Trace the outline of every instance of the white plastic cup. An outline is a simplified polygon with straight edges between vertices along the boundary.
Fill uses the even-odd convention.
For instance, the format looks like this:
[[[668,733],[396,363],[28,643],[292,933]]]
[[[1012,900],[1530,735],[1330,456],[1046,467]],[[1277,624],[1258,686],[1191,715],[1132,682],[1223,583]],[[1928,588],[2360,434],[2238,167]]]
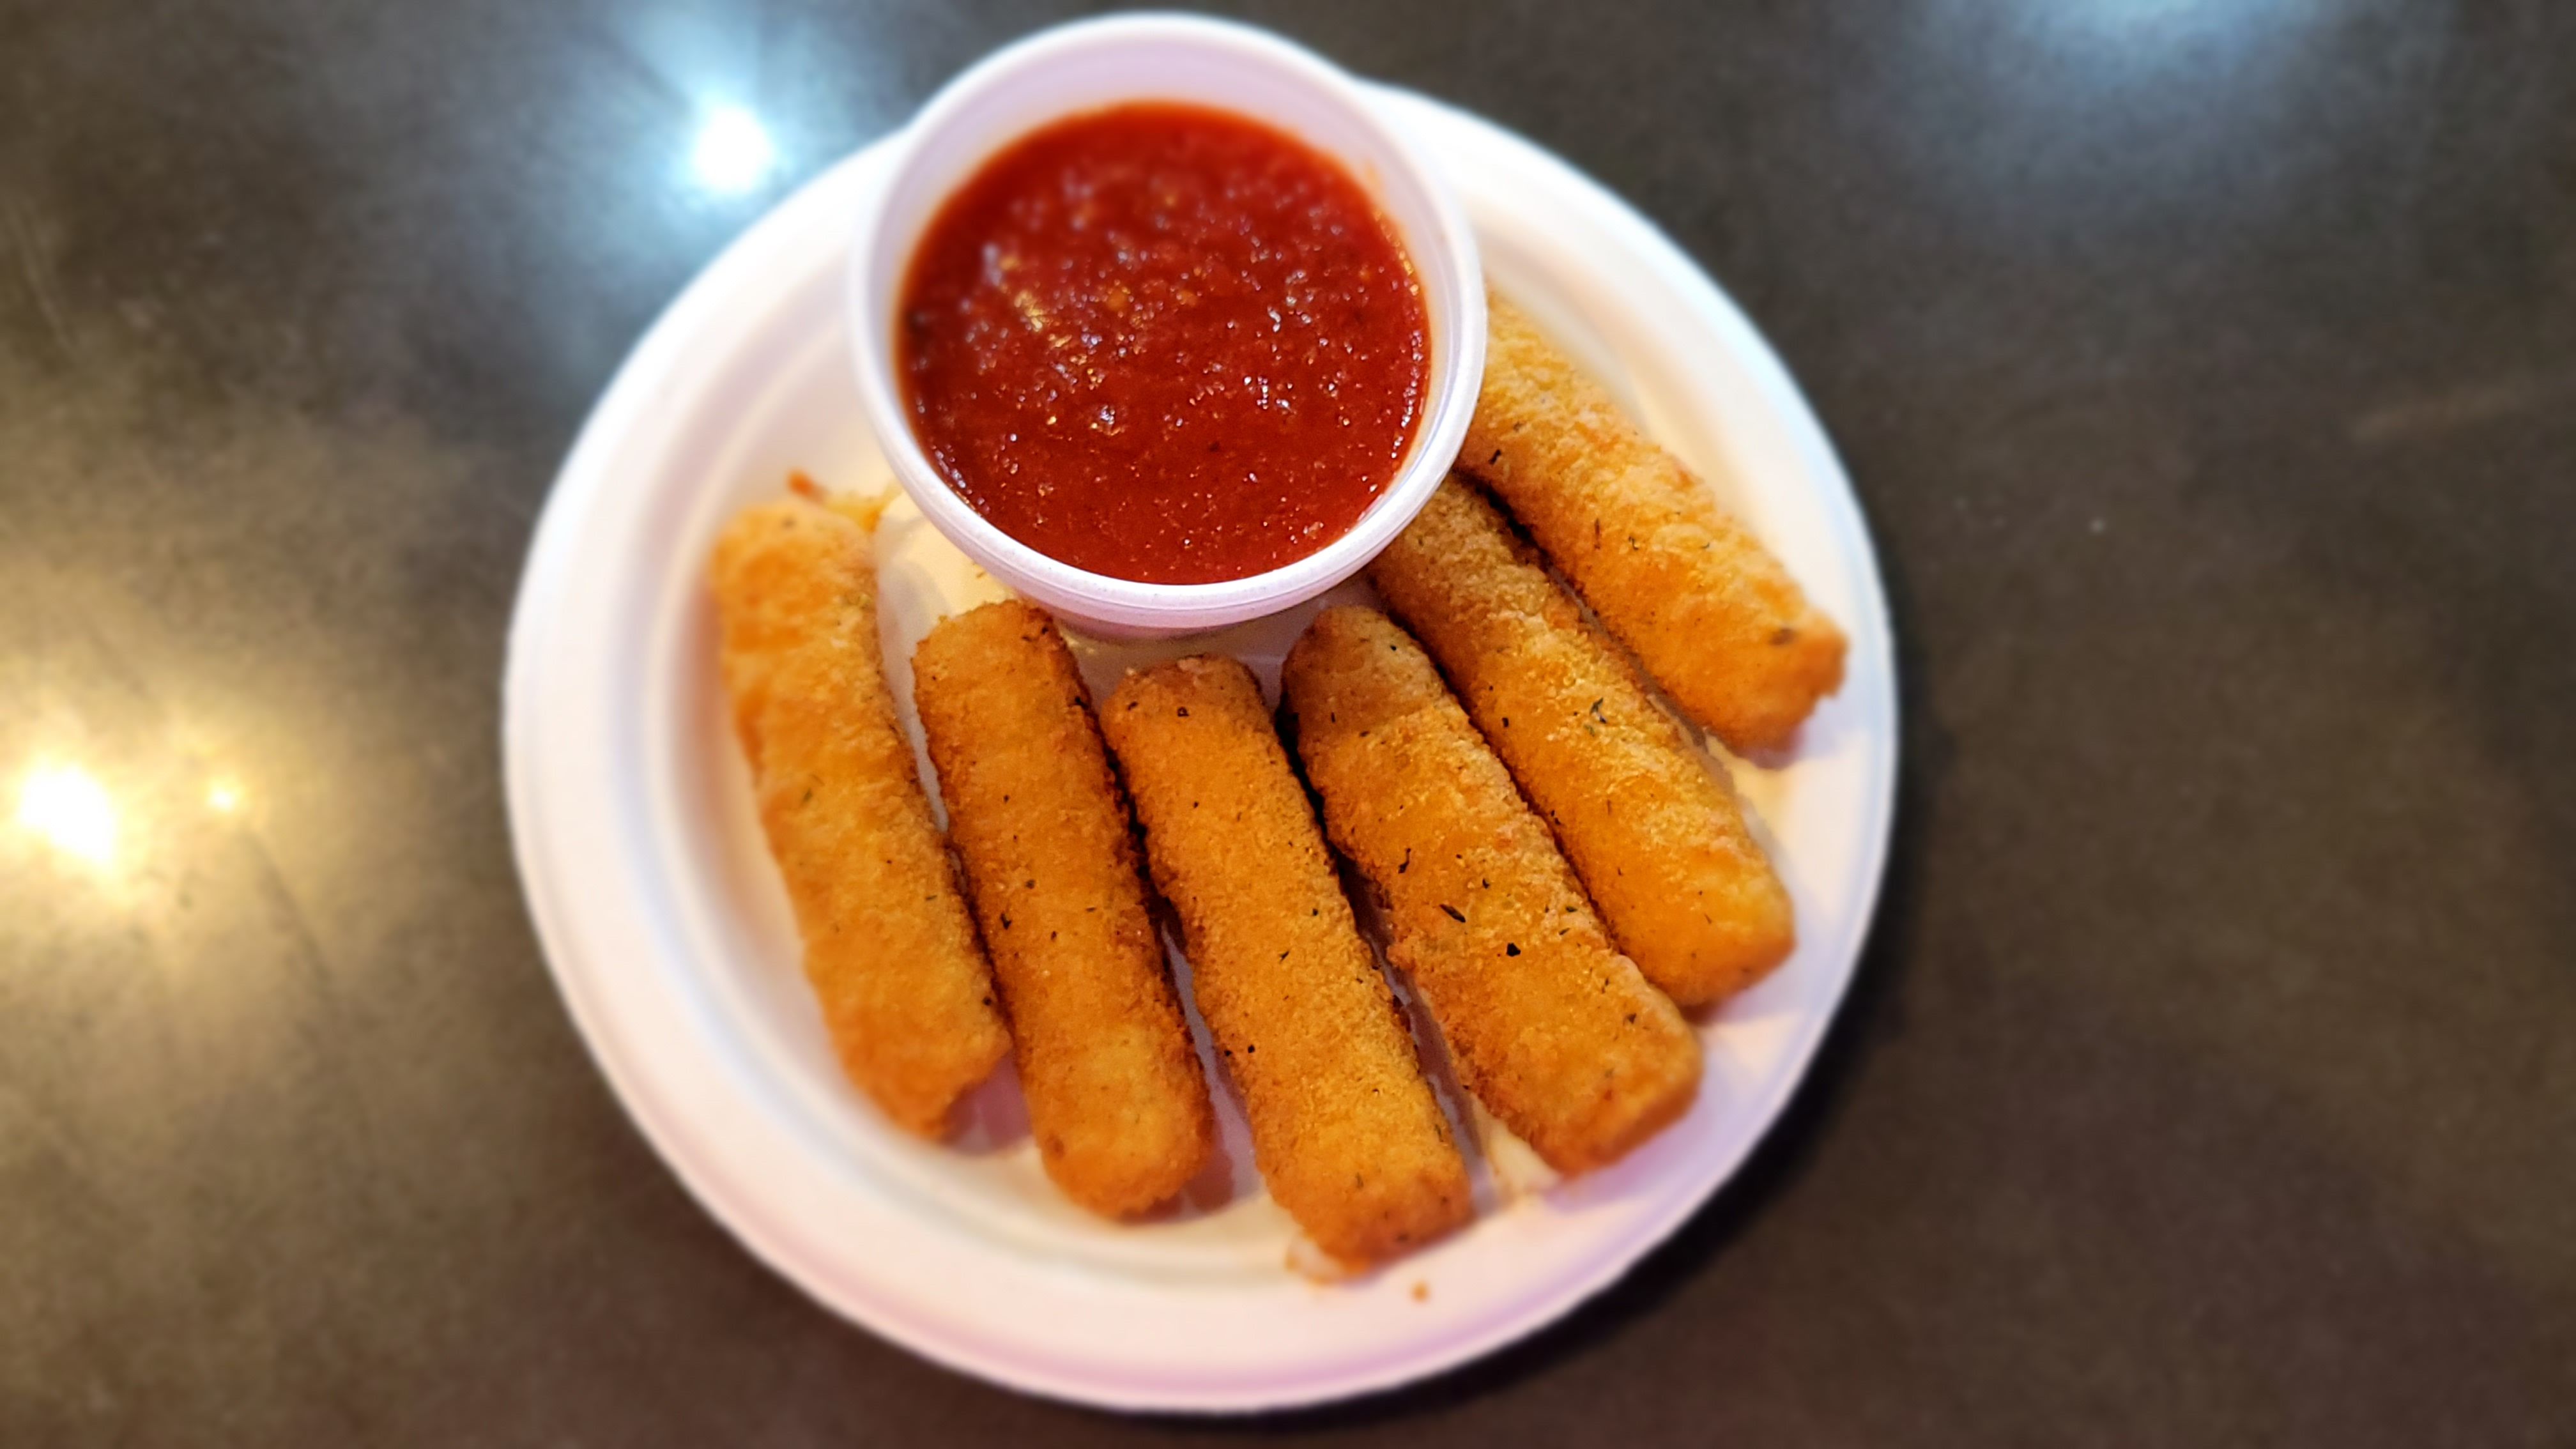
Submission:
[[[1261,30],[1203,18],[1150,14],[1102,18],[1049,29],[996,52],[950,81],[894,141],[895,156],[861,217],[851,257],[847,296],[859,386],[867,414],[900,485],[940,533],[1002,583],[1087,632],[1116,639],[1198,633],[1269,614],[1316,596],[1357,572],[1415,518],[1457,457],[1481,381],[1487,325],[1482,271],[1472,232],[1441,177],[1350,76],[1310,52]],[[1108,577],[1057,560],[1004,533],[958,497],[919,445],[898,379],[896,324],[910,259],[939,207],[992,156],[1026,134],[1061,117],[1136,101],[1179,101],[1231,111],[1288,133],[1343,165],[1392,225],[1415,270],[1428,320],[1429,378],[1413,441],[1393,479],[1349,531],[1313,554],[1261,574],[1216,583],[1162,584]]]

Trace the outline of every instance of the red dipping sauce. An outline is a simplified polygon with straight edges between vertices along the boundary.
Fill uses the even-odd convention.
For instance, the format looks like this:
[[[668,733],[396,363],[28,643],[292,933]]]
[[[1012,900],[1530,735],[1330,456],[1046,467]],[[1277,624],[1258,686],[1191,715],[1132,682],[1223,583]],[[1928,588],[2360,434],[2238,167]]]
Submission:
[[[1393,228],[1340,164],[1284,133],[1220,110],[1155,102],[1073,116],[1023,137],[989,161],[935,215],[910,264],[898,323],[897,362],[914,430],[930,460],[964,501],[1009,535],[1062,562],[1106,576],[1156,583],[1202,583],[1253,576],[1314,553],[1348,531],[1393,479],[1414,435],[1428,388],[1428,321],[1416,277]]]

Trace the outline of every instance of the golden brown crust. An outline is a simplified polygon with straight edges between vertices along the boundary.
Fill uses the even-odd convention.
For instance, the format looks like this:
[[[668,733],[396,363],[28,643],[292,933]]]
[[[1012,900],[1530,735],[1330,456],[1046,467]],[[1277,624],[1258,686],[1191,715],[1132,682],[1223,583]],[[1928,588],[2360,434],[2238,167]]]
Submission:
[[[1308,775],[1320,794],[1330,837],[1386,899],[1392,961],[1410,973],[1447,1039],[1463,1081],[1500,1120],[1561,1172],[1581,1172],[1618,1158],[1688,1109],[1702,1069],[1698,1043],[1672,1003],[1610,945],[1564,858],[1411,637],[1375,610],[1337,607],[1320,614],[1286,659],[1282,681]]]
[[[1473,1211],[1466,1172],[1387,986],[1358,931],[1304,792],[1294,777],[1250,673],[1234,660],[1200,655],[1129,674],[1102,710],[1102,724],[1133,792],[1155,877],[1184,927],[1197,1002],[1244,1099],[1258,1163],[1272,1195],[1324,1251],[1347,1264],[1365,1264],[1403,1252],[1463,1224]]]
[[[1578,608],[1473,486],[1453,475],[1367,573],[1393,612],[1433,655],[1470,716],[1554,831],[1617,943],[1658,987],[1683,1006],[1707,1004],[1744,988],[1776,966],[1795,944],[1789,897],[1749,831],[1730,788],[1651,700],[1627,663],[1584,621]]]
[[[1819,700],[1839,688],[1846,644],[1840,628],[1810,604],[1782,564],[1689,473],[1620,411],[1610,397],[1501,296],[1491,296],[1487,370],[1459,462],[1493,491],[1647,670],[1694,720],[1740,751],[1784,745]]]
[[[938,623],[913,654],[915,697],[949,812],[950,831],[1012,1025],[1017,1068],[1042,1160],[1051,1178],[1078,1204],[1112,1217],[1140,1213],[1177,1193],[1199,1171],[1214,1143],[1214,1123],[1203,1075],[1149,910],[1126,804],[1110,769],[1075,661],[1051,619],[1026,603],[993,603]]]
[[[858,523],[831,509],[792,499],[748,509],[731,522],[716,546],[710,578],[721,619],[720,663],[739,739],[751,764],[764,832],[786,883],[805,948],[804,968],[845,1071],[896,1123],[928,1137],[944,1132],[955,1099],[988,1076],[1010,1047],[989,974],[883,676],[870,539]]]

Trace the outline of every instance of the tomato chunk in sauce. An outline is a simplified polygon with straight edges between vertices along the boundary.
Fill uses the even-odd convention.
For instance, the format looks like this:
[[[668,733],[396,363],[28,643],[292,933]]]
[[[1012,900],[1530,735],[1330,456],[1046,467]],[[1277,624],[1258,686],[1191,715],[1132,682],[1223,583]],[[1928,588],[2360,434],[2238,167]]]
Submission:
[[[1427,318],[1417,279],[1393,228],[1341,165],[1287,134],[1217,109],[1157,102],[1122,106],[1061,120],[1020,139],[986,163],[936,214],[911,261],[895,340],[912,424],[928,456],[964,501],[1005,532],[1051,557],[1094,573],[1147,582],[1198,583],[1249,577],[1311,554],[1347,532],[1392,480],[1412,440],[1428,383]]]

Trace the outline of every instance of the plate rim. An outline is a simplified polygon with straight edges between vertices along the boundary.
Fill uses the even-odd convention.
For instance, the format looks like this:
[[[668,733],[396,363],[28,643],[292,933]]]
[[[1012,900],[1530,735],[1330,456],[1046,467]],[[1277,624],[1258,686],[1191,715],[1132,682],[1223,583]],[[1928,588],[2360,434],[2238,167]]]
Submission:
[[[1755,1110],[1760,1124],[1698,1192],[1677,1195],[1589,1272],[1511,1314],[1419,1353],[1284,1392],[1275,1384],[1146,1392],[1057,1373],[953,1339],[940,1327],[862,1311],[827,1294],[792,1262],[754,1215],[703,1183],[646,1088],[609,1047],[619,1034],[563,963],[573,943],[564,908],[540,879],[552,840],[527,762],[543,681],[530,677],[562,612],[547,609],[547,584],[565,573],[575,544],[571,500],[587,501],[609,458],[683,360],[680,355],[738,279],[791,234],[784,218],[883,149],[893,132],[846,156],[779,201],[712,258],[652,322],[596,402],[550,488],[521,572],[504,669],[501,743],[514,863],[550,974],[584,1045],[627,1116],[694,1200],[761,1262],[836,1316],[953,1370],[1050,1398],[1119,1409],[1222,1414],[1308,1406],[1379,1393],[1454,1370],[1555,1323],[1617,1281],[1709,1203],[1776,1128],[1840,1015],[1874,927],[1894,825],[1902,703],[1883,573],[1857,494],[1820,420],[1768,341],[1718,282],[1624,199],[1545,148],[1471,112],[1395,87],[1369,84],[1370,93],[1400,112],[1410,110],[1477,131],[1599,204],[1595,220],[1622,233],[1726,332],[1717,343],[1744,366],[1808,463],[1840,546],[1854,562],[1861,617],[1846,621],[1855,635],[1868,634],[1884,666],[1885,728],[1867,732],[1871,787],[1857,845],[1865,860],[1851,912],[1851,943]]]

